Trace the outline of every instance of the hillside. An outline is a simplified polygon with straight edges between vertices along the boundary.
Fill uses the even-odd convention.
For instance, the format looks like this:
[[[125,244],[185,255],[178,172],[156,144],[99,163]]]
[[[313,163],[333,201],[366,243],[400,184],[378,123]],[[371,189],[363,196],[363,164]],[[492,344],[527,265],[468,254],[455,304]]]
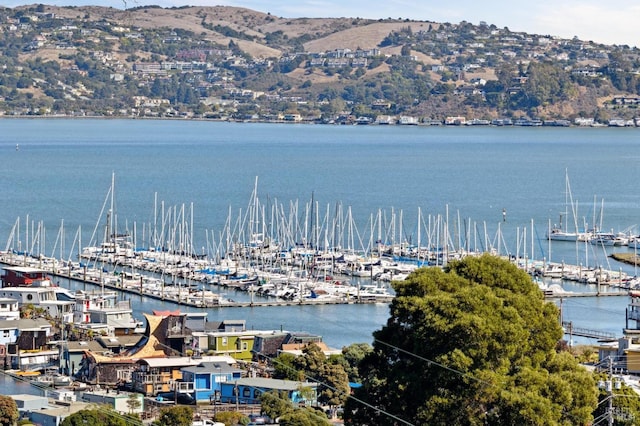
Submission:
[[[369,20],[357,18],[283,18],[244,8],[226,6],[163,8],[153,6],[118,9],[94,6],[66,7],[32,5],[0,10],[0,42],[3,65],[0,112],[15,114],[67,114],[189,116],[232,118],[279,117],[288,112],[291,117],[332,121],[341,117],[414,116],[420,119],[443,120],[448,116],[484,119],[529,117],[542,120],[586,118],[605,123],[612,119],[630,120],[637,116],[640,90],[640,61],[637,49],[514,32],[485,24],[477,26],[464,22],[458,24],[400,20]]]

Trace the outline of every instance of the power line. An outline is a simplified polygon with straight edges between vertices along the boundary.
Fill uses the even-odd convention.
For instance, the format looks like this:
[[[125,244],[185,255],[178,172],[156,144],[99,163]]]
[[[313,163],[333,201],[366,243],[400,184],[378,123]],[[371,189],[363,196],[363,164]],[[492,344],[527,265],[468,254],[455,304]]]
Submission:
[[[497,387],[497,384],[488,382],[484,380],[478,378],[471,375],[447,366],[436,361],[423,357],[419,355],[390,344],[382,341],[378,339],[374,339],[374,341],[398,351],[403,353],[414,357],[427,363],[427,365],[435,365],[441,368],[459,375],[463,377],[469,378],[473,380],[491,387]]]
[[[361,400],[360,399],[348,394],[347,397],[380,413],[396,420],[406,425],[415,426],[414,424],[380,408]],[[304,377],[308,380],[310,380],[320,384],[336,392],[340,392],[341,391],[332,386],[314,377],[308,375],[304,372]],[[255,352],[257,353],[265,358],[270,360],[274,364],[278,363],[277,359],[265,354],[260,352]],[[285,364],[280,363],[284,367],[296,372],[299,371],[293,369],[289,366]]]

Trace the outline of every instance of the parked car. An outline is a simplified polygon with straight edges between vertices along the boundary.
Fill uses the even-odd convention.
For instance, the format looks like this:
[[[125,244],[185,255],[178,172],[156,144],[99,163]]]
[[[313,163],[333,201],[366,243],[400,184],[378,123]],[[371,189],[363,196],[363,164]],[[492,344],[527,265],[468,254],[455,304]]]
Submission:
[[[165,392],[161,392],[163,393],[158,393],[156,398],[160,401],[170,401],[185,405],[193,405],[196,403],[195,398],[191,394],[187,393],[183,393]]]
[[[215,422],[211,420],[205,419],[201,419],[203,420],[194,420],[191,425],[192,426],[225,426],[225,424],[220,422]]]
[[[270,424],[272,423],[271,419],[267,416],[265,415],[261,415],[251,414],[248,416],[250,420],[250,425],[265,425]]]

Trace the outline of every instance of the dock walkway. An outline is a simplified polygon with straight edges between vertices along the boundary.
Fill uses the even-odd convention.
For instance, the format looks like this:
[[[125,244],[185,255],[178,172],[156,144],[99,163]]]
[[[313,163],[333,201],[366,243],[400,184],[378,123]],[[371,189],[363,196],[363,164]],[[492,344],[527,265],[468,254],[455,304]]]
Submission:
[[[589,329],[578,327],[573,326],[572,322],[563,321],[562,325],[566,335],[576,336],[589,338],[593,338],[603,340],[611,340],[616,338],[616,335],[614,333],[597,330]]]
[[[85,278],[74,275],[57,273],[46,268],[42,268],[51,276],[70,280],[82,284],[88,284],[139,296],[147,297],[187,307],[207,309],[216,308],[235,308],[258,307],[288,306],[303,305],[345,305],[362,304],[389,303],[391,300],[378,300],[365,297],[359,298],[322,299],[304,298],[292,300],[274,299],[276,300],[246,301],[236,301],[203,297],[193,297],[185,298],[190,293],[186,287],[182,293],[157,294],[154,292],[146,291],[135,286],[125,286],[120,283],[104,282],[106,281],[99,282],[92,279],[88,276]],[[0,257],[0,265],[13,266],[24,266],[24,262],[10,262],[6,258]]]

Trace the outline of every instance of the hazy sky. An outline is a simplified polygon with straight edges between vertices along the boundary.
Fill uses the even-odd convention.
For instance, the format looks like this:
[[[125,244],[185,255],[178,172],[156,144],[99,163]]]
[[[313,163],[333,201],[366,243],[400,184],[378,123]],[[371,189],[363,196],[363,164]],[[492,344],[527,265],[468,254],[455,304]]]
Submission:
[[[500,28],[507,27],[511,30],[567,38],[577,37],[584,40],[612,44],[640,46],[640,0],[509,0],[491,0],[487,1],[471,0],[444,1],[422,0],[225,0],[50,0],[38,1],[0,0],[0,4],[10,7],[23,4],[40,3],[62,5],[83,5],[87,4],[122,8],[149,5],[166,7],[190,5],[200,5],[204,6],[225,5],[244,7],[282,17],[324,17],[397,18],[456,23],[466,21],[475,24],[484,21]]]

